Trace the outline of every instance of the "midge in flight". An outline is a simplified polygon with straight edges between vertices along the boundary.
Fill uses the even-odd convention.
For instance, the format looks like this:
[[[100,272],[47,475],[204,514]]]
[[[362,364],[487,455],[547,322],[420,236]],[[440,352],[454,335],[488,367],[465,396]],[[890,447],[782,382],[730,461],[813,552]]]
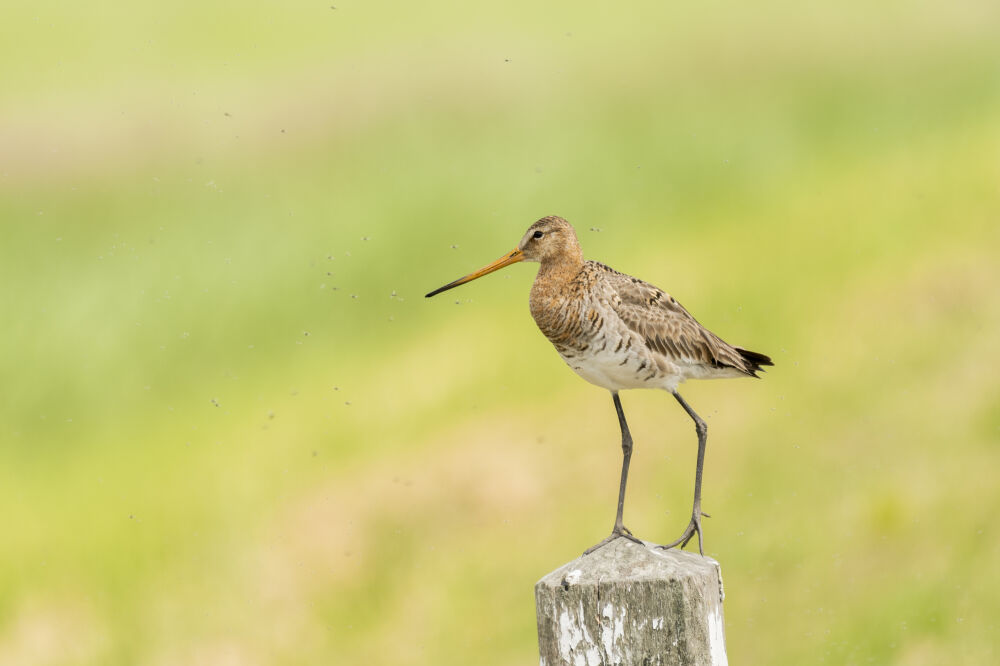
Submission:
[[[475,272],[428,293],[427,298],[466,283],[514,263],[525,261],[541,263],[530,293],[530,312],[541,331],[552,343],[565,362],[582,378],[611,392],[622,434],[623,459],[616,517],[611,535],[584,552],[589,553],[621,536],[642,544],[623,524],[623,505],[633,444],[618,393],[624,389],[646,388],[667,390],[695,422],[698,444],[692,516],[680,538],[660,548],[684,547],[697,533],[699,549],[703,554],[701,490],[708,427],[676,390],[683,380],[751,376],[773,363],[768,356],[730,345],[699,324],[673,297],[652,285],[593,261],[585,261],[574,228],[559,216],[547,216],[532,224],[514,250]]]

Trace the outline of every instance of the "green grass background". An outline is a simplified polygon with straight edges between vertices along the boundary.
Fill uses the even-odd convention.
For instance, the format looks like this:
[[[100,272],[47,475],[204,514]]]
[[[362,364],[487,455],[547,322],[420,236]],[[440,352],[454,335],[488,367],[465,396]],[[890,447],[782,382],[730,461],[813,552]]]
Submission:
[[[558,213],[576,224],[586,255],[660,285],[728,341],[770,354],[777,364],[762,381],[692,383],[683,394],[710,424],[705,487],[706,550],[724,565],[729,659],[738,664],[987,664],[998,660],[1000,453],[1000,10],[995,2],[534,3],[208,2],[14,2],[0,9],[0,503],[0,664],[402,664],[523,664],[536,662],[533,582],[607,534],[612,521],[621,451],[609,395],[574,377],[535,328],[525,306],[534,268],[523,264],[427,302],[422,294],[509,251],[534,218]],[[666,394],[629,392],[622,397],[637,442],[625,522],[644,538],[665,543],[684,527],[690,505],[696,439],[689,420]]]

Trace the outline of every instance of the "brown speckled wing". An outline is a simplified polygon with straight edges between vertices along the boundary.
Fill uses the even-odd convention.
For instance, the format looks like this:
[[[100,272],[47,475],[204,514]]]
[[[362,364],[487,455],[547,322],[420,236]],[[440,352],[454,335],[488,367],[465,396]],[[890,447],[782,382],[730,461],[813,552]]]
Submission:
[[[601,266],[609,305],[628,328],[642,336],[648,348],[674,360],[690,363],[698,363],[717,368],[732,368],[748,374],[752,374],[738,351],[699,324],[692,315],[667,293],[648,283]]]

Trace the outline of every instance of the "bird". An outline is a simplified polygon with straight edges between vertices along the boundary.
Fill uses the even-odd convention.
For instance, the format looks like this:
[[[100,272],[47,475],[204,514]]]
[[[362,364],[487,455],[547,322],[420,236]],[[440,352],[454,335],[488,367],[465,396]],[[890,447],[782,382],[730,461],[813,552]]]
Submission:
[[[697,436],[697,457],[691,518],[678,539],[656,548],[682,548],[697,534],[699,553],[704,554],[702,495],[702,483],[708,426],[677,390],[684,380],[738,377],[759,377],[758,372],[774,364],[767,355],[728,344],[699,323],[674,297],[654,285],[591,260],[585,260],[574,227],[560,216],[545,216],[531,224],[514,250],[483,267],[426,294],[427,299],[518,262],[540,263],[529,297],[530,312],[538,327],[569,367],[584,380],[610,391],[620,426],[623,457],[615,522],[610,535],[584,552],[588,554],[621,537],[645,545],[623,523],[625,491],[634,446],[618,392],[629,389],[658,389],[668,391],[694,422]]]

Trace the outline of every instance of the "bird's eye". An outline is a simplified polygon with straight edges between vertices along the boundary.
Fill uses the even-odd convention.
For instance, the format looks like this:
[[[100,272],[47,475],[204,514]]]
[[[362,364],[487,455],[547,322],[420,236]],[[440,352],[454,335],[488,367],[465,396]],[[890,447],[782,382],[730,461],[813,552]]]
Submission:
[[[533,235],[533,239],[538,239],[542,238],[544,232],[540,231],[535,231]]]

